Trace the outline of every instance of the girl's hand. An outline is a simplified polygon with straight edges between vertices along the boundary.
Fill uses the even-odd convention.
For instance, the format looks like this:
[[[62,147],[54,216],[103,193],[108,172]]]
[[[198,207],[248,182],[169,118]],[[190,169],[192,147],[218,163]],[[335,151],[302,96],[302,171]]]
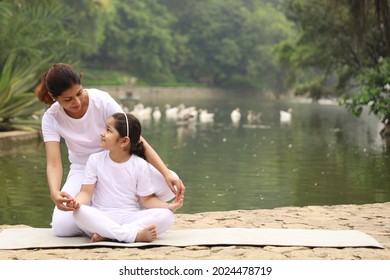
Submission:
[[[184,195],[180,196],[176,196],[175,200],[167,205],[167,208],[173,212],[174,212],[182,207],[184,203]]]
[[[180,179],[176,177],[171,173],[169,175],[165,177],[165,179],[169,187],[175,195],[177,197],[185,196],[184,195],[185,191],[185,187],[181,179]]]
[[[67,206],[67,203],[73,201],[73,197],[68,194],[69,193],[63,192],[58,192],[53,195],[52,194],[52,199],[55,204],[59,210],[66,211],[73,211],[73,208]]]
[[[80,202],[79,204],[76,200],[72,200],[72,201],[66,203],[66,207],[71,208],[69,209],[73,209],[70,211],[74,211],[77,210],[80,206]]]

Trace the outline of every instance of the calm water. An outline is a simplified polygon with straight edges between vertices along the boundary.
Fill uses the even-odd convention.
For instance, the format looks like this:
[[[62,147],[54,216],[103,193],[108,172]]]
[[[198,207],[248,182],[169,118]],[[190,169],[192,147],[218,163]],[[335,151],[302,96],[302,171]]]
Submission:
[[[185,205],[178,213],[190,213],[242,209],[253,209],[311,205],[358,204],[390,201],[390,154],[385,144],[378,135],[378,121],[372,116],[367,115],[359,119],[354,118],[343,108],[338,106],[300,103],[274,102],[253,98],[242,99],[227,97],[221,99],[198,98],[169,100],[170,104],[176,105],[182,102],[186,105],[207,109],[215,114],[214,122],[188,124],[165,120],[164,115],[159,122],[143,120],[143,135],[156,150],[165,162],[180,175],[187,188]],[[45,152],[41,141],[31,141],[14,144],[0,144],[0,224],[25,224],[44,228],[49,225],[53,204],[50,199],[45,174]],[[279,124],[279,109],[293,108],[293,116],[290,125]],[[262,113],[261,122],[250,126],[245,117],[247,110],[252,110]],[[243,116],[239,125],[233,125],[230,119],[230,112],[239,105]],[[145,106],[159,105],[161,109],[168,101],[155,98],[140,99]],[[66,150],[63,146],[63,156],[66,160]]]

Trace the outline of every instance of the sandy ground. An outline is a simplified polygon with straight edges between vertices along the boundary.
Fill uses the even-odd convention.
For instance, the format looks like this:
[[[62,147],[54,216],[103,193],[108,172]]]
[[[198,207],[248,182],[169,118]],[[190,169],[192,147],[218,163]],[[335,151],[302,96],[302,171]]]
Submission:
[[[194,214],[177,214],[176,222],[173,229],[227,227],[245,227],[319,229],[328,229],[339,230],[352,229],[364,232],[372,236],[385,247],[384,249],[370,248],[324,248],[257,246],[192,246],[184,248],[172,247],[128,248],[103,248],[59,249],[0,250],[0,260],[313,260],[390,260],[390,202],[376,204],[324,206],[290,207],[246,211],[242,210],[221,212],[209,212]],[[12,226],[6,225],[0,225],[0,230]]]

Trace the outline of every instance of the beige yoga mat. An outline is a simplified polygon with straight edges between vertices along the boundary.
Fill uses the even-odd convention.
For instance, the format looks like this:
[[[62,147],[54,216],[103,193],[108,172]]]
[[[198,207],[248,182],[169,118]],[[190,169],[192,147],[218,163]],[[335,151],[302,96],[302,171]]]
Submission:
[[[338,248],[347,247],[366,247],[383,248],[383,246],[372,237],[362,232],[354,230],[281,229],[261,228],[222,228],[200,229],[171,230],[159,236],[158,239],[150,243],[134,243],[106,242],[91,243],[88,237],[56,237],[49,228],[11,228],[5,229],[0,233],[0,249],[52,248],[94,247],[100,246],[111,247],[134,247],[157,246],[170,246],[183,247],[197,245],[211,246],[216,245],[279,246],[329,247],[334,247]]]

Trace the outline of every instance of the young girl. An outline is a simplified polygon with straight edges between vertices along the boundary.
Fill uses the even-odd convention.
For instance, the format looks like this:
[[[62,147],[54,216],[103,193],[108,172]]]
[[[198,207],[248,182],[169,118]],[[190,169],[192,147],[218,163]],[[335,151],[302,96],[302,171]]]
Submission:
[[[36,92],[40,101],[50,106],[44,114],[42,121],[42,130],[46,151],[46,168],[48,184],[51,198],[55,204],[51,225],[53,232],[58,236],[75,236],[83,232],[76,224],[71,212],[64,212],[71,210],[66,205],[80,190],[84,174],[85,165],[89,156],[94,153],[101,151],[99,134],[104,129],[106,120],[116,112],[123,112],[118,103],[106,92],[96,89],[84,89],[81,83],[81,76],[70,64],[58,63],[51,66],[42,76]],[[145,149],[145,155],[148,162],[155,168],[151,168],[152,176],[152,182],[155,188],[156,195],[162,199],[167,201],[173,198],[175,193],[179,195],[185,191],[185,187],[181,180],[170,171],[147,141],[141,136]],[[61,184],[63,177],[63,167],[60,142],[62,138],[67,146],[70,169],[62,189]]]
[[[67,206],[73,209],[76,223],[90,237],[92,242],[108,239],[117,240],[123,242],[149,242],[155,240],[157,236],[170,228],[174,221],[174,211],[183,206],[184,195],[177,196],[173,202],[169,204],[155,196],[151,181],[150,166],[145,160],[143,143],[140,139],[141,131],[141,125],[137,118],[131,114],[117,113],[107,120],[105,129],[101,135],[101,147],[104,151],[91,155],[87,162],[82,188],[73,201],[67,203]]]

